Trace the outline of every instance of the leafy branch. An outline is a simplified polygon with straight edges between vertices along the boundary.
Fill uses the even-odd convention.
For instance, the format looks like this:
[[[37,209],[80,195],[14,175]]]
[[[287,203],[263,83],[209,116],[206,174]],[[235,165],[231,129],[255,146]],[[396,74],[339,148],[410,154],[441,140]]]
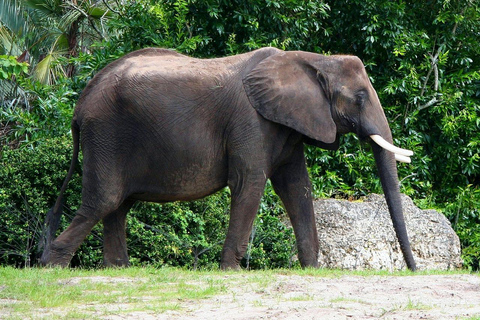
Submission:
[[[429,53],[428,55],[430,59],[430,68],[425,79],[420,95],[420,97],[423,97],[426,90],[427,85],[433,70],[434,76],[434,88],[433,86],[434,93],[433,98],[423,105],[418,106],[417,110],[420,111],[428,108],[434,105],[441,100],[438,99],[441,95],[438,93],[439,87],[439,72],[438,67],[439,57],[447,44],[447,39],[445,42],[439,46],[435,54],[433,55]],[[457,19],[452,30],[451,34],[451,38],[453,39],[457,31],[458,26],[460,21],[461,20]],[[461,10],[460,16],[464,16],[466,9],[469,7],[467,6]]]

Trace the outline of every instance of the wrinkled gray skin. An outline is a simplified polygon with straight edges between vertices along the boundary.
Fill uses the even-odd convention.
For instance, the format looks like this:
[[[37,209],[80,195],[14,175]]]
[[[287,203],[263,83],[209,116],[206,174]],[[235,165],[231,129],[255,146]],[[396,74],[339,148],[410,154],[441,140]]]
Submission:
[[[394,154],[377,146],[368,136],[375,133],[392,143],[392,136],[380,102],[360,60],[353,56],[326,56],[305,52],[286,52],[272,48],[265,48],[248,53],[224,58],[203,60],[191,58],[168,50],[151,48],[133,52],[110,64],[95,76],[85,89],[78,102],[72,122],[74,145],[72,164],[56,204],[47,217],[47,229],[41,262],[46,265],[67,266],[76,250],[95,224],[103,219],[104,231],[104,264],[108,266],[124,266],[129,264],[125,234],[126,214],[135,202],[141,200],[157,202],[186,201],[205,197],[227,186],[231,189],[231,218],[221,257],[221,268],[237,268],[246,250],[249,234],[268,178],[273,186],[283,202],[294,228],[298,249],[298,256],[302,266],[317,266],[318,242],[312,203],[311,187],[304,158],[304,142],[328,149],[338,148],[338,134],[353,132],[371,143],[396,232],[408,267],[415,269],[403,217]],[[69,227],[54,240],[61,212],[61,199],[78,157],[80,135],[83,155],[83,180],[82,203]]]

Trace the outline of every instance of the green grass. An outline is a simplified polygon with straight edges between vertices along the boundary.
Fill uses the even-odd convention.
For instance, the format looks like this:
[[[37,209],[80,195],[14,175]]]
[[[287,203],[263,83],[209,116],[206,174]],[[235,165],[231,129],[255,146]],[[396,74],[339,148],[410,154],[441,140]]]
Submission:
[[[428,305],[423,303],[419,301],[412,301],[409,297],[407,304],[399,309],[402,309],[403,307],[403,310],[428,310],[433,309],[433,306]]]
[[[318,269],[300,269],[226,272],[218,270],[207,270],[193,271],[176,268],[167,268],[135,267],[123,269],[105,269],[95,270],[44,268],[36,268],[18,269],[10,267],[0,267],[0,319],[98,319],[110,315],[131,314],[137,312],[148,314],[161,314],[168,311],[180,313],[189,301],[196,301],[226,294],[237,285],[247,284],[253,292],[261,292],[274,282],[279,275],[335,278],[345,276],[400,276],[442,274],[461,274],[463,271],[447,272],[421,272],[413,273],[406,271],[392,273],[375,271],[363,271],[359,272]],[[425,309],[427,306],[411,301],[402,309]],[[294,301],[307,301],[313,299],[308,294],[289,298]],[[342,303],[341,299],[333,297],[332,303]],[[254,303],[260,307],[263,302],[259,300]],[[230,293],[235,300],[235,293]],[[358,303],[365,303],[359,299]]]
[[[402,305],[398,305],[388,310],[384,309],[382,314],[379,316],[383,317],[387,314],[394,313],[398,311],[426,311],[431,310],[435,307],[434,306],[425,304],[419,301],[414,301],[409,297],[407,302],[406,303]]]
[[[18,269],[8,267],[0,269],[0,309],[3,309],[0,318],[5,319],[25,318],[25,315],[30,315],[34,318],[48,314],[48,318],[71,319],[78,319],[91,318],[92,313],[99,316],[114,313],[140,311],[150,311],[156,313],[180,309],[178,301],[204,299],[225,292],[226,287],[218,272],[194,272],[178,269],[169,268],[163,269],[141,268],[91,270],[53,269]],[[123,308],[117,308],[120,303]]]
[[[337,297],[330,300],[330,303],[339,303],[341,304],[346,302],[350,302],[354,303],[363,304],[369,305],[370,303],[366,301],[359,299],[353,298],[349,298],[341,296],[342,297]]]
[[[446,271],[442,270],[424,270],[412,272],[413,271],[407,270],[396,271],[392,272],[387,270],[358,270],[350,271],[335,269],[323,269],[308,268],[304,269],[297,269],[277,270],[277,273],[284,272],[287,274],[293,274],[309,276],[318,276],[322,277],[333,278],[345,276],[361,276],[365,277],[376,276],[407,276],[430,275],[434,275],[471,274],[472,272],[465,270]]]

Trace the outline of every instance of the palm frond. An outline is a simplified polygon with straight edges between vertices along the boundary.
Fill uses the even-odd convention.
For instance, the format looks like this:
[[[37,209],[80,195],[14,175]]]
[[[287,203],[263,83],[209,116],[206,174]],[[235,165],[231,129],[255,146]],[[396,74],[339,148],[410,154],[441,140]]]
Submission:
[[[81,15],[82,17],[82,12],[77,10],[71,9],[66,11],[64,15],[58,20],[59,27],[63,32],[67,32],[73,23],[78,20]]]
[[[23,14],[24,12],[22,1],[18,0],[4,0],[0,2],[0,24],[9,29],[13,33],[19,36],[23,35],[26,29],[26,22],[25,18]]]
[[[33,71],[33,78],[41,83],[46,84],[52,84],[55,77],[52,65],[53,65],[54,61],[56,60],[55,55],[50,53],[51,54],[46,55],[45,58],[40,61],[36,66]]]
[[[94,7],[92,6],[87,10],[87,14],[91,17],[98,19],[105,17],[111,17],[112,15],[111,11],[107,9],[99,8],[101,7]]]
[[[61,15],[63,10],[62,5],[62,1],[60,0],[23,0],[24,4],[32,9],[34,9],[40,11],[45,14],[50,15],[54,15],[58,16]]]
[[[0,54],[6,54],[16,56],[21,55],[22,51],[17,42],[15,41],[16,37],[10,30],[5,27],[0,26]]]
[[[56,38],[56,40],[49,53],[38,63],[33,71],[33,75],[34,79],[44,84],[51,84],[55,82],[57,76],[61,75],[65,76],[65,71],[59,62],[58,62],[60,57],[61,57],[67,53],[68,49],[68,42],[65,35],[63,34]]]

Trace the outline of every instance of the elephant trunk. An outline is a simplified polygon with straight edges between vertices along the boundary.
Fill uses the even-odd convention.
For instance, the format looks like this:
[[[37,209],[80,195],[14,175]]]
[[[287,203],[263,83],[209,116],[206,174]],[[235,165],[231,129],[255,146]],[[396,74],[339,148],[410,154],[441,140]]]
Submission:
[[[371,143],[380,178],[393,224],[402,252],[408,268],[413,271],[416,269],[416,265],[413,256],[408,237],[402,209],[399,184],[396,165],[396,157],[394,153],[385,149],[385,146],[380,146],[373,138]],[[408,157],[408,155],[399,155],[401,156]]]

